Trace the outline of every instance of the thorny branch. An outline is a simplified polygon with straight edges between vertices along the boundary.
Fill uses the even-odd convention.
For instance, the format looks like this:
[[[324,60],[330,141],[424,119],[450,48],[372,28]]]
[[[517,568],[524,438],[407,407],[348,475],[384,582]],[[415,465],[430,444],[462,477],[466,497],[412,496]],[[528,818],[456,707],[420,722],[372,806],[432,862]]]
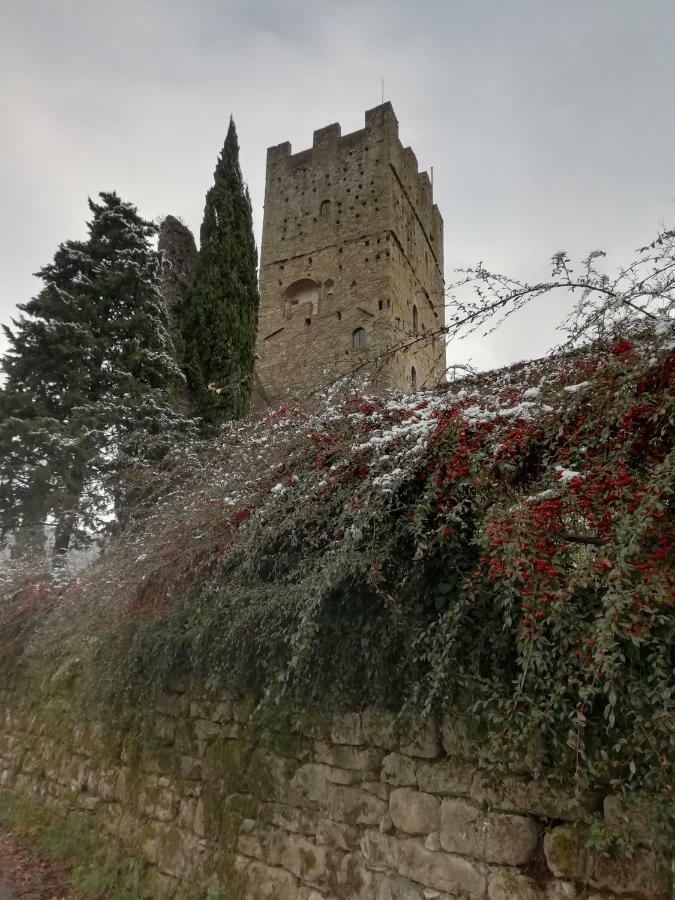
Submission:
[[[484,337],[492,333],[510,316],[541,296],[560,290],[574,294],[581,291],[581,295],[571,314],[557,327],[568,336],[554,351],[563,351],[611,335],[619,329],[628,332],[671,319],[675,314],[675,230],[661,229],[652,243],[637,250],[635,259],[612,278],[599,270],[597,262],[606,256],[605,251],[595,250],[582,260],[577,273],[566,251],[556,251],[551,258],[551,280],[531,283],[485,269],[481,260],[478,266],[454,270],[460,277],[447,288],[443,297],[445,308],[450,315],[444,326],[421,333],[404,332],[387,349],[375,356],[369,355],[354,365],[348,374],[354,378],[366,369],[382,367],[394,356],[441,339],[445,343],[464,338],[485,326]],[[324,388],[333,386],[345,376],[341,375]],[[466,289],[473,290],[473,297],[465,298]]]

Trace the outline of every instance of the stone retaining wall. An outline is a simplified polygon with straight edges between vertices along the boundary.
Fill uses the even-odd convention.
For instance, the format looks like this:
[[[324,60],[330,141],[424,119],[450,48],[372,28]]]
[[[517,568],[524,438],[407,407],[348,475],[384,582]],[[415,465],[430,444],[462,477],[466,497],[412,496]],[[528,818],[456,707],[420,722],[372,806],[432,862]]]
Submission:
[[[24,691],[0,689],[0,810],[16,797],[36,801],[70,823],[84,823],[119,852],[139,859],[144,870],[144,896],[155,898],[243,898],[247,900],[407,900],[577,898],[652,898],[668,896],[664,881],[658,881],[647,832],[631,860],[597,857],[585,848],[592,809],[569,797],[557,796],[538,783],[514,776],[496,792],[472,768],[451,722],[416,721],[397,728],[390,717],[376,712],[340,716],[325,724],[300,727],[252,720],[246,705],[211,701],[193,691],[166,694],[150,714],[126,713],[114,724],[85,717],[65,691],[54,682],[30,703]],[[610,798],[605,805],[605,816],[620,817],[620,806]]]

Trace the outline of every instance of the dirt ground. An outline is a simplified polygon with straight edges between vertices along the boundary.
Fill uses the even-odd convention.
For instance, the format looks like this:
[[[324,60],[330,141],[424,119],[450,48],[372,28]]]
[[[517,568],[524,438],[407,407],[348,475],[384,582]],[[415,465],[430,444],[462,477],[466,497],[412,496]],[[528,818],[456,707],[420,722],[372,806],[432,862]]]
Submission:
[[[96,900],[96,898],[86,897],[72,888],[65,870],[37,856],[26,841],[0,826],[0,900]]]

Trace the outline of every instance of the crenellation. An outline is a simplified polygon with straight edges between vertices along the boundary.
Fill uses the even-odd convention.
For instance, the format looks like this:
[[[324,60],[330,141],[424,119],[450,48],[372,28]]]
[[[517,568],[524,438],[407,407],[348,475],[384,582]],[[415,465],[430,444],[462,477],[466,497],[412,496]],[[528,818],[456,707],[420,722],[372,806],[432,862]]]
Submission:
[[[267,153],[267,162],[268,166],[291,156],[292,146],[290,142],[287,141],[268,148]]]
[[[398,138],[398,120],[395,114],[391,103],[388,101],[365,112],[365,123],[367,131],[376,133],[378,135],[385,130],[389,131],[392,135]]]
[[[318,150],[335,147],[336,151],[341,135],[341,127],[339,123],[334,123],[319,129],[315,130],[313,134],[313,149]]]
[[[410,146],[403,149],[404,158],[410,171],[406,173],[409,178],[412,171],[417,176],[419,169],[419,164],[416,155]]]
[[[433,216],[432,188],[431,181],[428,172],[420,172],[418,175],[418,185],[422,201],[421,205],[425,210],[430,208]]]

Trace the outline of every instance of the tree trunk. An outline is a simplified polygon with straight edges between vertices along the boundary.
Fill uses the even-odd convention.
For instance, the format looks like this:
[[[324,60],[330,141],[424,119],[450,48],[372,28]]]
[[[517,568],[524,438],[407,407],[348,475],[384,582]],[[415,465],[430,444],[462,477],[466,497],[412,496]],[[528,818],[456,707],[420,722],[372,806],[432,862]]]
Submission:
[[[70,513],[66,513],[60,519],[56,527],[54,543],[52,550],[52,565],[55,572],[61,572],[67,568],[67,560],[70,543],[74,530],[74,516]]]
[[[42,484],[35,484],[24,500],[21,518],[21,524],[14,533],[10,554],[13,562],[18,563],[36,571],[43,568],[46,562],[46,547],[45,522],[46,515],[45,502],[45,493]]]

